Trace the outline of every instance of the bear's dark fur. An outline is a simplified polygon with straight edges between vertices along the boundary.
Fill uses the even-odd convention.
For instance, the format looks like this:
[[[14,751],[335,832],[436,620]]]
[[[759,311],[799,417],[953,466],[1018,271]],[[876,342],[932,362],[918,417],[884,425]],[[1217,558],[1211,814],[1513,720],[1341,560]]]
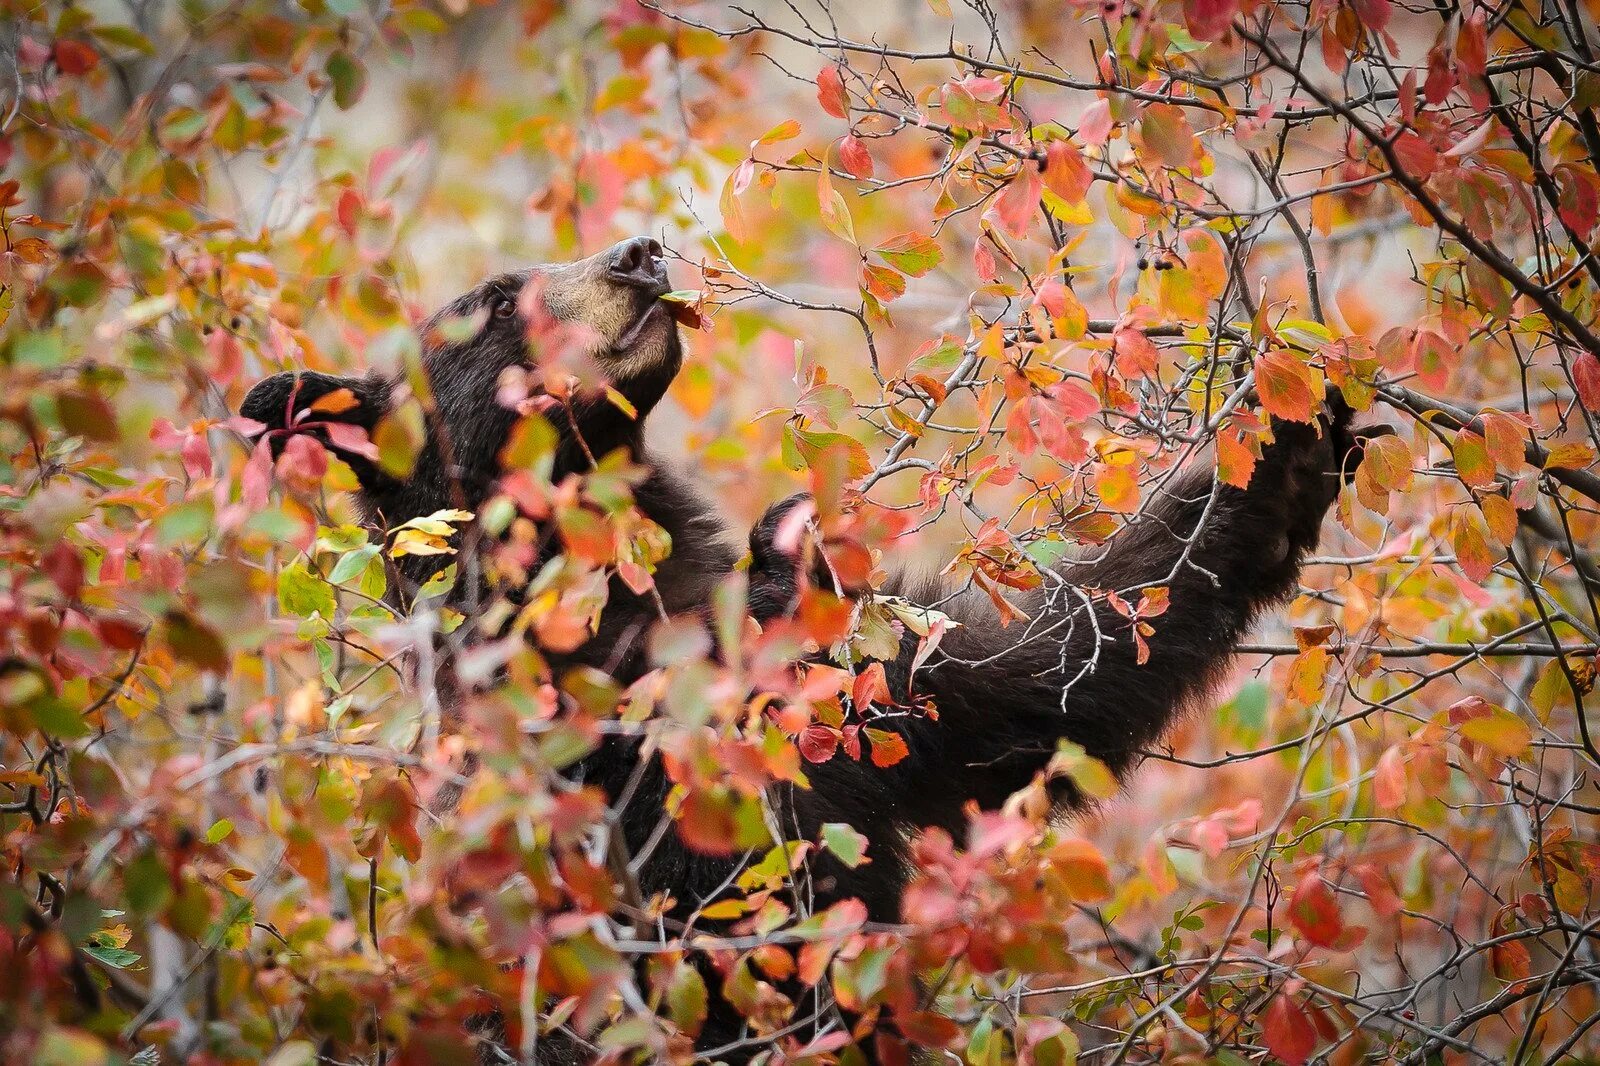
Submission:
[[[872,862],[853,870],[821,858],[812,873],[819,904],[857,896],[875,920],[897,919],[909,831],[936,825],[960,835],[969,801],[991,809],[1036,777],[1066,737],[1124,775],[1182,708],[1197,701],[1221,675],[1233,648],[1260,611],[1292,594],[1303,557],[1313,549],[1355,438],[1342,413],[1318,426],[1279,422],[1246,491],[1216,484],[1209,463],[1193,463],[1090,561],[1068,565],[1021,604],[1031,619],[1003,630],[987,598],[969,593],[939,602],[960,623],[916,675],[916,693],[938,706],[938,720],[910,715],[881,723],[901,733],[911,754],[887,770],[842,756],[806,768],[813,787],[772,797],[796,836],[814,838],[823,822],[847,822],[869,838]],[[643,437],[644,421],[680,367],[677,330],[656,299],[668,288],[655,242],[638,237],[581,263],[497,277],[451,303],[434,320],[487,316],[476,337],[455,343],[429,343],[423,361],[438,411],[414,474],[400,482],[353,455],[365,515],[390,526],[449,506],[477,508],[500,476],[497,457],[518,417],[496,400],[502,371],[527,362],[524,286],[534,280],[540,313],[593,329],[595,361],[638,411],[633,419],[608,400],[577,400],[549,411],[562,437],[554,477],[588,468],[591,459],[621,448],[651,471],[636,493],[637,507],[671,534],[673,550],[654,577],[668,613],[695,612],[740,556],[693,485],[650,456]],[[334,417],[372,430],[401,386],[387,379],[284,373],[258,383],[241,409],[279,439],[301,428],[294,415],[335,389],[350,389],[358,403]],[[576,662],[603,667],[625,683],[641,675],[643,637],[659,614],[656,604],[614,581],[595,637],[571,655],[551,657],[556,671]],[[653,846],[639,880],[645,893],[667,890],[689,909],[727,882],[736,860],[696,854],[670,832]],[[790,608],[801,577],[775,539],[788,501],[772,509],[752,533],[751,611],[760,620]],[[1170,588],[1170,609],[1156,620],[1147,663],[1138,664],[1128,621],[1091,590],[1134,590],[1154,584]],[[630,854],[638,854],[658,825],[669,784],[656,765],[636,785],[622,821]],[[617,797],[637,769],[634,748],[617,741],[587,759],[582,773]],[[904,699],[915,638],[909,636],[887,670],[892,693]],[[714,1011],[702,1047],[738,1039],[737,1020]],[[886,591],[926,604],[942,595],[932,584],[899,581]]]

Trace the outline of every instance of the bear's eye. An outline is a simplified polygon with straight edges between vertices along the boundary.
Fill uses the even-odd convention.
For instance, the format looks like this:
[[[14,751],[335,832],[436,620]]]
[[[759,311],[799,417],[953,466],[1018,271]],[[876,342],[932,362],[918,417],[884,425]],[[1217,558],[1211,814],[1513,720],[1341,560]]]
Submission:
[[[516,315],[516,305],[514,301],[505,297],[499,297],[493,302],[491,312],[493,317],[497,319],[508,319]]]

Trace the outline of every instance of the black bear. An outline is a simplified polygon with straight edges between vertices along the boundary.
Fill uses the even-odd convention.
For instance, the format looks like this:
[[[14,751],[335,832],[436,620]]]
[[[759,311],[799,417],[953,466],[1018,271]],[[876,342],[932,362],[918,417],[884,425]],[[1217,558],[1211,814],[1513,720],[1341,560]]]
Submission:
[[[897,919],[909,831],[936,825],[960,834],[969,801],[992,809],[1041,773],[1066,737],[1123,775],[1180,710],[1205,695],[1258,611],[1290,595],[1361,436],[1348,427],[1349,410],[1338,403],[1319,425],[1279,422],[1246,490],[1216,484],[1210,463],[1194,463],[1088,562],[1066,565],[1025,604],[1031,623],[1003,630],[989,601],[979,594],[939,600],[941,609],[962,623],[916,673],[916,694],[937,706],[938,717],[898,716],[884,725],[901,733],[910,755],[888,769],[841,757],[807,768],[812,787],[772,797],[800,837],[814,838],[823,822],[847,822],[868,837],[873,862],[851,870],[835,862],[812,881],[827,899],[859,897],[874,920]],[[361,480],[361,504],[368,518],[392,525],[451,506],[476,509],[501,477],[497,458],[519,416],[496,399],[503,373],[528,361],[526,314],[583,326],[590,339],[586,354],[634,410],[608,399],[574,396],[547,410],[560,435],[555,479],[620,448],[651,472],[636,491],[636,506],[671,535],[673,549],[654,577],[667,613],[695,612],[741,557],[691,483],[650,457],[643,424],[680,367],[682,355],[675,322],[661,298],[669,287],[659,244],[639,236],[577,263],[509,274],[489,280],[442,309],[428,327],[423,364],[437,410],[414,474],[397,481],[357,455],[345,453]],[[309,422],[347,421],[372,430],[401,386],[387,378],[280,373],[255,385],[241,408],[280,442],[304,424],[299,416],[321,397],[344,388],[351,394]],[[640,676],[645,633],[661,613],[653,599],[634,595],[619,579],[591,639],[571,655],[551,657],[556,671],[575,662],[603,667],[624,683]],[[631,798],[622,819],[629,854],[638,854],[658,825],[668,785],[658,766],[639,768],[634,748],[620,741],[600,749],[583,764],[584,779]],[[667,890],[690,908],[727,883],[736,860],[697,854],[671,834],[653,841],[639,882],[646,893]],[[787,611],[807,573],[777,536],[792,500],[773,507],[752,533],[751,611],[760,619]],[[1171,602],[1141,664],[1127,619],[1112,609],[1105,592],[1167,586]],[[891,691],[906,697],[915,638],[907,637],[897,658],[885,664]],[[737,1021],[714,1014],[701,1045],[738,1042]],[[925,583],[894,581],[886,591],[925,604],[942,593]],[[482,321],[471,337],[438,339],[441,322]]]

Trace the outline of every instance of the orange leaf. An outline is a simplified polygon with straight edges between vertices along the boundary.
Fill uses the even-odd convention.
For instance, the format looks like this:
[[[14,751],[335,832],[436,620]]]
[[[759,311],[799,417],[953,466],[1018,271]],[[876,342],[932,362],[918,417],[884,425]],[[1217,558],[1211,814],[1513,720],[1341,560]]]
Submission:
[[[1276,350],[1268,352],[1257,359],[1255,365],[1257,390],[1262,405],[1270,414],[1281,419],[1300,422],[1313,422],[1320,399],[1316,377],[1310,367],[1303,361],[1287,351]]]
[[[1490,456],[1484,437],[1472,431],[1463,430],[1457,436],[1452,447],[1452,451],[1458,475],[1465,484],[1474,488],[1486,488],[1494,483],[1496,469],[1494,460]]]
[[[359,401],[351,390],[347,388],[338,388],[320,397],[309,406],[312,411],[330,414],[339,414],[359,406]]]
[[[1026,235],[1040,201],[1044,183],[1036,163],[1029,161],[1024,163],[995,200],[992,213],[1003,229],[1012,236],[1020,238]]]
[[[1057,140],[1050,143],[1046,151],[1046,162],[1043,174],[1045,185],[1056,195],[1070,204],[1081,202],[1091,186],[1093,175],[1078,149],[1067,141]]]
[[[1477,508],[1468,505],[1451,510],[1451,541],[1456,553],[1458,565],[1471,580],[1481,583],[1489,577],[1496,561],[1485,533],[1485,525]]]
[[[60,39],[53,44],[52,55],[61,72],[70,76],[80,76],[95,68],[99,61],[99,54],[87,44],[72,39]]]
[[[1362,863],[1351,868],[1351,872],[1360,884],[1373,910],[1381,916],[1390,917],[1400,912],[1403,908],[1403,903],[1382,872],[1374,864]]]
[[[892,702],[883,664],[879,662],[872,662],[855,679],[852,690],[852,700],[859,712],[875,703],[888,704]]]
[[[877,767],[886,768],[894,765],[905,759],[909,754],[906,742],[900,734],[885,730],[867,728],[863,730],[871,744],[871,760]]]

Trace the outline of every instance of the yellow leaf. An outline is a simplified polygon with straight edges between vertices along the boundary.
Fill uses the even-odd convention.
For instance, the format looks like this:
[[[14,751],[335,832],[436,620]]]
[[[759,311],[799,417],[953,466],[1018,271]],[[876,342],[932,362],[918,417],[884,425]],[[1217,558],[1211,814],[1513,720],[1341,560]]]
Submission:
[[[1513,757],[1524,753],[1529,749],[1532,739],[1532,729],[1511,711],[1495,707],[1490,713],[1463,721],[1459,727],[1460,735],[1483,745],[1502,757]]]

